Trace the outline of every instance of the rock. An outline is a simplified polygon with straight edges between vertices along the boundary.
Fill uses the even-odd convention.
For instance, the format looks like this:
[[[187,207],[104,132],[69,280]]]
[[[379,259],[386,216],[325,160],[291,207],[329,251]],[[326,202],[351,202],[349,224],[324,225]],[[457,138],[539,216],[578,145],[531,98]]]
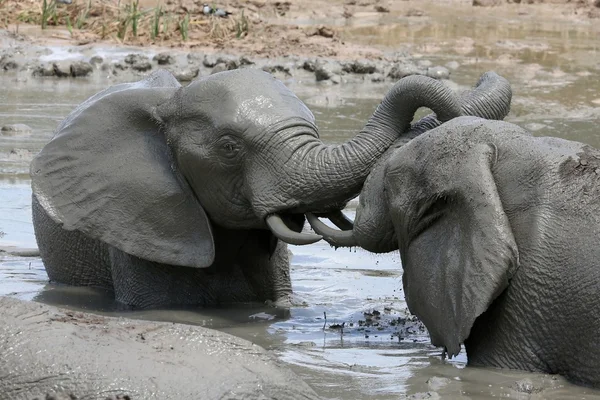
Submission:
[[[335,84],[337,84],[341,83],[341,76],[336,74],[335,74],[330,77],[330,81]]]
[[[213,74],[226,71],[228,70],[227,66],[223,63],[218,63],[220,64],[214,65],[216,66],[212,69],[211,74]]]
[[[152,69],[152,64],[149,62],[151,61],[141,61],[131,65],[131,68],[136,71],[141,72],[143,72],[148,71]]]
[[[32,133],[32,128],[27,125],[23,124],[10,124],[2,127],[0,133],[4,136],[21,136],[28,135]]]
[[[90,63],[83,61],[76,61],[71,64],[70,68],[71,76],[76,77],[84,77],[88,75],[93,72],[93,67]]]
[[[111,65],[113,65],[113,70],[119,70],[123,71],[129,69],[129,65],[118,62],[115,62],[115,63]]]
[[[320,36],[328,38],[333,38],[335,34],[334,30],[326,26],[322,25],[316,27],[307,28],[304,33],[308,36]]]
[[[238,60],[232,57],[222,56],[221,56],[217,58],[217,64],[225,64],[228,70],[238,69],[240,64],[239,64]]]
[[[203,53],[197,52],[191,52],[186,55],[188,62],[193,63],[200,62],[203,58],[204,57]]]
[[[262,70],[269,73],[274,74],[279,72],[289,76],[291,76],[291,73],[289,67],[283,65],[277,64],[273,65],[266,65],[262,67]]]
[[[318,62],[315,60],[305,60],[303,64],[302,63],[302,68],[307,71],[311,72],[315,72],[316,69],[318,65]]]
[[[124,60],[125,63],[131,65],[139,63],[146,62],[150,61],[148,57],[147,56],[135,53],[134,53],[127,55]]]
[[[68,61],[60,61],[53,63],[54,74],[59,77],[69,77],[71,74],[71,63]]]
[[[47,77],[54,76],[56,75],[53,64],[45,64],[45,63],[38,66],[33,70],[32,75],[35,76]]]
[[[413,64],[400,63],[393,66],[391,70],[389,71],[388,76],[389,77],[396,80],[402,79],[404,77],[412,75],[424,75],[424,71],[420,70],[418,67]]]
[[[166,65],[173,64],[175,61],[173,57],[169,54],[164,52],[163,52],[156,54],[153,58],[153,60],[157,62],[158,65]]]
[[[252,65],[256,63],[254,62],[247,57],[245,56],[241,56],[239,59],[239,64],[240,66],[245,65]],[[288,71],[289,73],[289,68]]]
[[[356,60],[351,62],[343,64],[342,69],[343,71],[348,73],[367,74],[371,74],[377,71],[376,65],[372,62],[368,60]]]
[[[420,60],[417,62],[417,66],[420,68],[427,68],[432,66],[434,64],[429,60]]]
[[[373,8],[375,8],[375,11],[383,13],[388,13],[390,12],[389,8],[385,7],[381,5],[377,5]]]
[[[90,64],[94,66],[102,64],[104,61],[104,59],[100,56],[94,56],[89,60]]]
[[[473,0],[472,5],[475,6],[480,6],[485,7],[496,6],[500,5],[504,3],[504,0]]]
[[[11,55],[6,55],[6,54],[1,57],[0,58],[0,69],[4,70],[5,71],[16,69],[18,68],[18,63],[13,60]]]
[[[180,71],[176,71],[172,73],[178,81],[182,81],[186,82],[191,81],[199,75],[199,68],[195,67],[196,68],[187,68]]]
[[[320,81],[332,79],[336,75],[340,75],[342,71],[341,67],[338,63],[330,62],[325,62],[327,63],[320,64],[316,67],[315,72],[316,81]],[[339,80],[336,82],[339,83]]]
[[[210,55],[208,54],[206,55],[205,55],[202,63],[205,67],[210,68],[214,67],[216,66],[218,62],[216,57],[214,55]]]
[[[421,393],[416,393],[414,394],[401,396],[400,399],[415,400],[426,400],[424,399],[433,400],[437,400],[441,399],[440,395],[438,393],[434,392],[419,392]]]
[[[435,66],[427,69],[427,71],[426,75],[432,78],[437,79],[448,79],[450,75],[450,71],[446,68],[441,66]]]
[[[372,82],[381,82],[385,81],[385,77],[383,74],[379,73],[373,73],[375,74],[371,74],[370,77]]]

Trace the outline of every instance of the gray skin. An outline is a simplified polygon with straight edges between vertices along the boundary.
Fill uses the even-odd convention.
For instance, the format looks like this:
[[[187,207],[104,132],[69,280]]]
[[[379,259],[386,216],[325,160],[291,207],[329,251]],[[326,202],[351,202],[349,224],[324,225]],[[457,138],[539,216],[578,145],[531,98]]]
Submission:
[[[561,374],[574,383],[600,387],[600,248],[597,241],[600,236],[600,151],[582,143],[549,137],[532,137],[529,132],[513,124],[470,117],[460,117],[426,133],[395,152],[386,165],[384,179],[365,185],[363,192],[371,192],[369,204],[361,202],[358,212],[362,221],[383,216],[392,222],[394,234],[370,225],[355,230],[355,241],[369,251],[399,247],[404,272],[403,283],[409,309],[428,327],[433,345],[444,346],[450,356],[458,354],[464,341],[469,365],[486,366]],[[392,239],[397,242],[381,244]]]
[[[234,399],[258,399],[315,400],[319,398],[309,386],[262,348],[245,340],[210,329],[187,325],[107,317],[58,309],[50,306],[0,296],[0,351],[2,355],[0,366],[0,400],[14,400],[51,399],[60,400],[83,399],[95,400],[134,399],[204,399],[211,400]]]
[[[269,74],[255,69],[241,69],[207,76],[183,88],[168,71],[158,71],[142,81],[113,86],[83,102],[60,124],[53,138],[31,162],[33,223],[40,253],[51,281],[75,285],[90,285],[114,290],[116,301],[136,307],[155,307],[190,304],[213,305],[222,303],[271,300],[286,306],[291,294],[288,253],[285,242],[303,245],[321,239],[318,235],[301,233],[305,211],[328,215],[357,194],[374,163],[402,133],[408,131],[415,111],[425,105],[444,121],[462,115],[458,96],[440,82],[423,76],[406,77],[393,86],[359,134],[340,146],[321,143],[312,113],[291,91]]]

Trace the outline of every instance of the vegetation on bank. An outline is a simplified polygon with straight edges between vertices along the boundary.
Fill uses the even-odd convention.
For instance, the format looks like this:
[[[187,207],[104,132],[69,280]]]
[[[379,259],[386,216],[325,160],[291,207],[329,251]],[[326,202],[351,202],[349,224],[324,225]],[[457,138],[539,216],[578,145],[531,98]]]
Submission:
[[[69,4],[54,0],[25,0],[17,3],[16,7],[10,7],[7,0],[0,0],[0,25],[6,28],[13,23],[17,31],[19,24],[37,24],[43,29],[50,27],[65,27],[73,37],[79,33],[91,34],[99,39],[104,40],[113,38],[122,43],[157,42],[178,38],[184,42],[192,37],[216,40],[243,39],[248,33],[251,25],[243,11],[225,18],[204,15],[200,9],[188,9],[167,4],[162,0],[157,0],[155,7],[142,7],[139,0],[74,0]]]

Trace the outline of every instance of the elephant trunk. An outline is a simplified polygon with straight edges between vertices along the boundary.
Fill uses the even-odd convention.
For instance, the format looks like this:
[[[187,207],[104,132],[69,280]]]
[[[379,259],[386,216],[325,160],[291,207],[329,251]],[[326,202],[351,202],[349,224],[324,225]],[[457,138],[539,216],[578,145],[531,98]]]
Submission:
[[[364,127],[354,138],[340,145],[325,145],[318,138],[304,136],[301,150],[294,151],[283,172],[289,176],[298,175],[297,183],[285,194],[296,202],[295,212],[305,212],[310,211],[325,212],[342,207],[349,200],[359,194],[365,180],[374,164],[397,139],[409,129],[415,113],[421,107],[427,107],[434,111],[440,120],[445,121],[461,115],[459,99],[453,91],[438,81],[424,76],[411,76],[402,79],[395,84],[384,98]]]
[[[383,253],[397,249],[398,244],[393,225],[389,215],[386,202],[382,199],[385,174],[385,165],[396,149],[402,146],[412,139],[427,131],[439,126],[442,122],[432,114],[423,118],[411,126],[411,129],[403,134],[386,153],[379,158],[365,182],[356,216],[354,230],[345,232],[335,231],[320,222],[312,215],[308,216],[309,221],[317,233],[321,234],[330,244],[339,247],[346,247],[358,245],[372,252]],[[504,78],[491,71],[483,74],[474,88],[461,94],[460,105],[462,114],[495,120],[501,120],[509,113],[512,95],[510,83]]]

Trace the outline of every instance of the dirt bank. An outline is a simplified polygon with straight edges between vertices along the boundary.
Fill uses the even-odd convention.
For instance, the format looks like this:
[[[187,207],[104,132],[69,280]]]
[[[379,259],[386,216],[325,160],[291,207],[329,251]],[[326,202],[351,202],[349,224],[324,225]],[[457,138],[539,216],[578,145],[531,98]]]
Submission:
[[[344,34],[345,27],[385,23],[384,19],[389,16],[407,17],[416,19],[426,17],[431,6],[446,7],[448,13],[476,12],[477,6],[490,7],[526,18],[533,15],[539,18],[586,19],[600,17],[600,0],[437,0],[428,1],[356,0],[225,0],[211,3],[231,13],[226,19],[203,14],[203,0],[68,0],[71,4],[58,3],[54,0],[0,0],[0,26],[14,33],[24,34],[38,43],[59,43],[72,44],[107,43],[120,45],[178,47],[206,52],[225,52],[269,58],[291,55],[311,57],[332,57],[340,59],[354,59],[366,57],[370,59],[383,59],[387,56],[381,49],[359,45]]]

